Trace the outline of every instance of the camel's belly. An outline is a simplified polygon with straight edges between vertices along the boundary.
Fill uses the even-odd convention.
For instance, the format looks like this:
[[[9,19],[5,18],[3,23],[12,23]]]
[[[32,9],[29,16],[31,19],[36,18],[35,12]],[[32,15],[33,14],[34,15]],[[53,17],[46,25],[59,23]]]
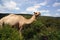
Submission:
[[[19,22],[19,19],[15,17],[9,17],[11,18],[6,18],[6,20],[4,20],[4,22],[5,24],[14,25]]]

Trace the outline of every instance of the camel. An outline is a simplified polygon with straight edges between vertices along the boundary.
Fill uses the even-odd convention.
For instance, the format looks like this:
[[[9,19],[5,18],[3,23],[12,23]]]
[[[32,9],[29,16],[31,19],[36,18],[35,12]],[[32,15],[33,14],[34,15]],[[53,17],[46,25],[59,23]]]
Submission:
[[[29,19],[24,18],[22,15],[11,14],[0,19],[0,23],[1,27],[4,22],[4,24],[8,24],[12,26],[18,24],[19,24],[19,31],[21,31],[23,27],[23,25],[27,24],[31,24],[32,22],[36,21],[37,16],[41,15],[40,14],[40,12],[34,12],[34,16],[33,14],[32,17]]]

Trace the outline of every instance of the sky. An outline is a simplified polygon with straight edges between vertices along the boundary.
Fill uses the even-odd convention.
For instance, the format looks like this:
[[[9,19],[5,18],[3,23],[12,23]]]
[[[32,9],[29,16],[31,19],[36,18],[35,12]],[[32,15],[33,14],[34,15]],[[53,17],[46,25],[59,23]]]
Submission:
[[[16,14],[14,13],[19,14],[17,13],[21,14],[19,13],[26,14],[33,14],[33,12],[37,12],[37,11],[41,13],[41,16],[47,16],[60,17],[60,0],[0,0],[0,13],[12,13]]]

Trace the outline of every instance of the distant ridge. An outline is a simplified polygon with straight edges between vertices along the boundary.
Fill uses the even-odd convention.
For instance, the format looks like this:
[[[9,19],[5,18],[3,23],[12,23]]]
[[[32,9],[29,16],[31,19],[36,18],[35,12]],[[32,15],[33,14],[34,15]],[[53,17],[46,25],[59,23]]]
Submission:
[[[10,14],[14,14],[12,13],[0,13],[0,19],[5,16],[9,15]],[[40,16],[40,18],[53,18],[60,19],[60,17],[56,17],[48,16]],[[32,16],[32,14],[30,14],[18,13],[17,15],[29,16]]]
[[[10,14],[14,14],[12,13],[0,13],[0,18],[1,18]],[[32,14],[25,14],[23,13],[19,14],[19,13],[16,15],[20,15],[27,16],[25,15],[29,16],[32,16]]]

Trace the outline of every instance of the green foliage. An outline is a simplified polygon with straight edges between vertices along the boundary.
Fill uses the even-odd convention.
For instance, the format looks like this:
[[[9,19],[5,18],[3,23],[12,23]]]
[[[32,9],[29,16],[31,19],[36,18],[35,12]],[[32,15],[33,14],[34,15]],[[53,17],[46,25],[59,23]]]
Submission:
[[[12,29],[10,25],[4,25],[3,28],[0,28],[0,40],[20,40],[20,36],[18,35],[20,35],[18,31],[16,30],[18,29],[13,28]]]
[[[44,18],[46,17],[41,18],[43,17],[38,17],[36,22],[31,23],[33,24],[25,25],[23,30],[22,31],[22,35],[23,35],[25,40],[60,40],[60,26],[59,28],[60,24],[59,26],[60,22],[59,20],[60,20],[60,19],[58,19],[56,21],[56,18],[49,17],[51,18],[48,17]]]

